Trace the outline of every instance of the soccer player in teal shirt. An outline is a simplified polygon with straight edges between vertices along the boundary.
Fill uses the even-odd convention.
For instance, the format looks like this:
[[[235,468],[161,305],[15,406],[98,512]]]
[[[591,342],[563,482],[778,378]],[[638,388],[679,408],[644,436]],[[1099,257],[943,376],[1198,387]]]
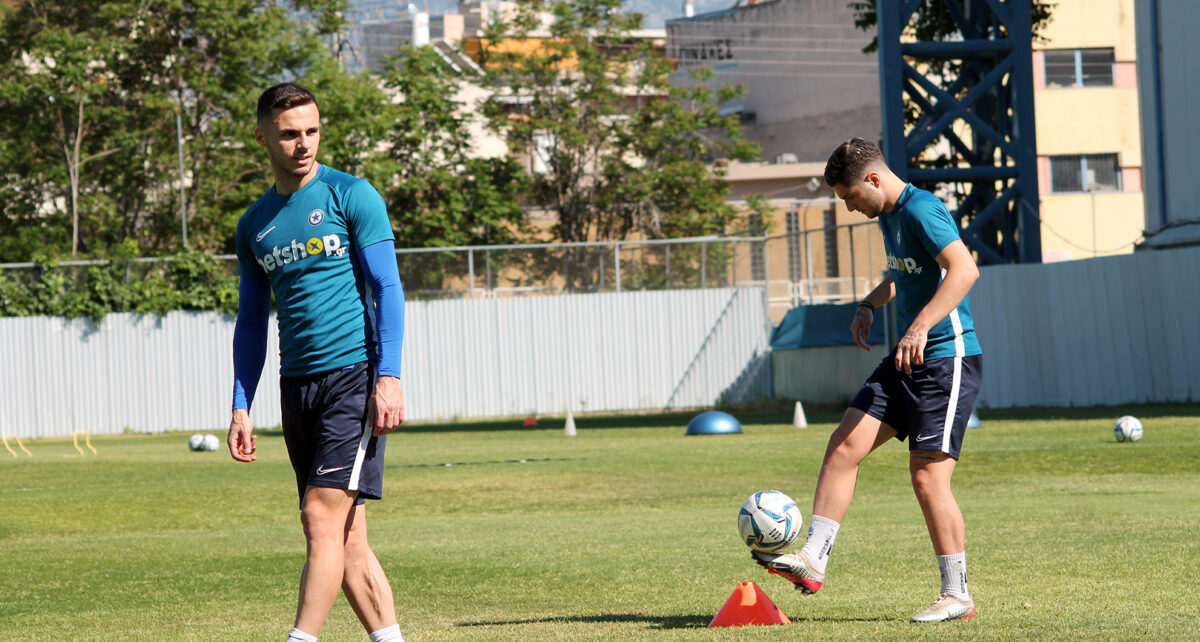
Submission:
[[[341,589],[374,642],[402,640],[390,585],[367,540],[365,499],[381,498],[386,436],[404,420],[405,402],[399,378],[405,300],[397,269],[392,230],[382,198],[368,182],[316,163],[321,131],[319,106],[311,92],[288,82],[265,90],[258,101],[256,141],[266,149],[275,183],[239,220],[235,240],[240,275],[238,316],[234,334],[234,393],[228,447],[237,462],[255,461],[256,437],[248,414],[265,359],[271,296],[276,301],[280,351],[280,385],[283,432],[296,479],[308,555],[301,577],[297,613],[288,641],[315,641]]]
[[[893,439],[908,440],[911,482],[925,519],[941,574],[941,587],[935,604],[912,617],[913,622],[932,622],[975,617],[975,606],[967,587],[964,519],[951,489],[951,480],[981,380],[981,351],[974,331],[967,294],[980,272],[960,236],[956,223],[938,197],[904,182],[886,166],[879,146],[857,137],[840,145],[826,163],[825,180],[848,207],[878,221],[884,237],[889,271],[883,281],[859,304],[850,328],[856,343],[866,351],[875,309],[895,299],[901,339],[861,388],[830,439],[818,479],[808,536],[800,552],[781,554],[751,552],[758,564],[794,583],[796,589],[811,595],[823,586],[827,562],[842,521],[852,499],[859,465],[873,450]]]

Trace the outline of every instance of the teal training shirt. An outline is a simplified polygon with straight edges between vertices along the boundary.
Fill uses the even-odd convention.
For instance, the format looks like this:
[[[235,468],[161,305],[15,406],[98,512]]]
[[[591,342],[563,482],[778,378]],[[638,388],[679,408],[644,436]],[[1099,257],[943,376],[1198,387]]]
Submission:
[[[321,165],[312,180],[294,194],[280,195],[274,186],[245,211],[238,224],[235,240],[241,277],[267,279],[276,300],[282,376],[304,376],[376,359],[375,329],[367,289],[357,257],[359,250],[378,242],[394,239],[383,199],[367,181]]]
[[[903,336],[914,319],[932,298],[943,278],[942,268],[935,259],[947,245],[960,239],[959,229],[941,200],[929,192],[907,184],[893,212],[882,212],[878,219],[884,239],[889,272],[895,284],[899,335]],[[978,355],[981,351],[974,329],[969,307],[969,297],[964,297],[955,310],[929,330],[924,359]]]

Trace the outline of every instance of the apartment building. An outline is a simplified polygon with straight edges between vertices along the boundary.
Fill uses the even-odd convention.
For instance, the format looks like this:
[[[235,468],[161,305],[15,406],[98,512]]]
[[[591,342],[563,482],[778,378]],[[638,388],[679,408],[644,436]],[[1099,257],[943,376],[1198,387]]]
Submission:
[[[1145,225],[1134,0],[1059,0],[1052,11],[1052,20],[1035,42],[1033,56],[1042,247],[1044,262],[1129,253],[1141,239]]]

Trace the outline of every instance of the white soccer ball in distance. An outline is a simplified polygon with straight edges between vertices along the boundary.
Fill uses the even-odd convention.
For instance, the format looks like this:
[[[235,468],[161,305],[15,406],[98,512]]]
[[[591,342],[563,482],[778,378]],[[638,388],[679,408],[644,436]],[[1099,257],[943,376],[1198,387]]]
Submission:
[[[188,441],[188,446],[191,451],[201,451],[205,450],[206,435],[200,434],[193,434]]]
[[[216,452],[220,447],[221,443],[216,435],[208,434],[204,436],[205,451]]]
[[[1113,430],[1115,438],[1119,442],[1135,442],[1141,439],[1143,432],[1143,428],[1141,423],[1136,417],[1130,416],[1122,416],[1116,420]]]
[[[744,503],[738,513],[738,529],[743,542],[751,548],[765,552],[778,552],[788,547],[798,538],[802,525],[802,516],[796,503],[785,493],[774,490],[761,490],[751,495]]]

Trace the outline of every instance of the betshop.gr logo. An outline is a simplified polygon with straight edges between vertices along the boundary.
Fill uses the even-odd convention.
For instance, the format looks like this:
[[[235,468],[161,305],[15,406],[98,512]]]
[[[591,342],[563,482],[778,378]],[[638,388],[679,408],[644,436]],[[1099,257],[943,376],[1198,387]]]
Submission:
[[[319,238],[315,237],[309,239],[305,244],[293,238],[288,245],[273,247],[270,252],[258,257],[258,261],[264,270],[269,273],[279,267],[311,257],[322,255],[326,257],[341,257],[345,255],[346,248],[342,246],[340,237],[336,234],[330,234]]]
[[[889,253],[887,256],[887,264],[888,268],[902,273],[917,274],[921,274],[924,269],[911,257],[898,258]]]

